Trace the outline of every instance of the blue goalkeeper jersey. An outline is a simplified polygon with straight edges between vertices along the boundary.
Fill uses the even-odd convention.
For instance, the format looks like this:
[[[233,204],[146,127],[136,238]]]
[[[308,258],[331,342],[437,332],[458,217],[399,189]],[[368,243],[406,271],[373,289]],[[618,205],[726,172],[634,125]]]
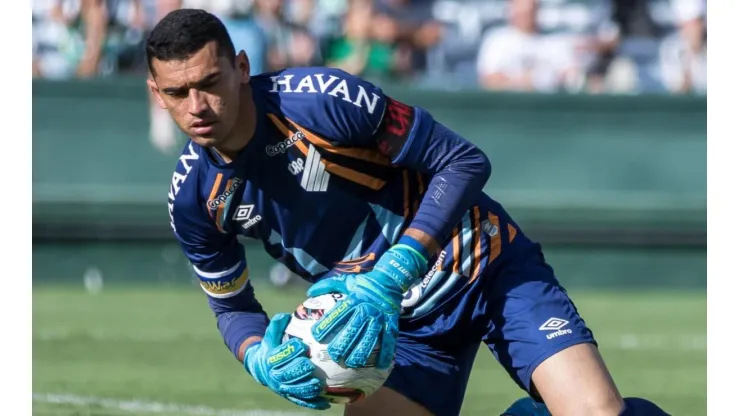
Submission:
[[[403,304],[403,318],[415,318],[430,312],[517,251],[517,247],[532,245],[498,203],[479,191],[456,219],[436,218],[434,205],[444,205],[446,196],[454,192],[456,185],[448,180],[432,182],[437,164],[447,166],[480,150],[436,122],[427,111],[395,101],[375,85],[336,69],[324,68],[294,68],[252,77],[251,84],[258,117],[254,137],[232,162],[226,163],[210,150],[188,141],[177,163],[168,197],[171,225],[215,312],[247,309],[256,301],[248,277],[248,264],[243,246],[236,240],[239,235],[261,241],[268,254],[311,283],[334,273],[358,273],[370,270],[382,254],[395,243],[414,220],[435,226],[436,222],[447,221],[447,235],[437,236],[442,250],[431,256],[429,273],[407,292]],[[431,211],[420,213],[420,206],[426,196]],[[452,175],[455,169],[438,168]]]

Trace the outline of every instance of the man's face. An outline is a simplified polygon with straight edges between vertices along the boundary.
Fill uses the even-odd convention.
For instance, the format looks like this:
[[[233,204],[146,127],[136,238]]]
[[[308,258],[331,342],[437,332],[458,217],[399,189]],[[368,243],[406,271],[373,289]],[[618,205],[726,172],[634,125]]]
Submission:
[[[229,139],[240,113],[240,85],[249,82],[249,69],[245,54],[241,51],[234,66],[227,56],[219,56],[216,42],[210,42],[186,60],[161,61],[154,58],[152,64],[154,75],[147,83],[161,107],[168,111],[178,126],[199,145],[206,147],[213,147],[222,144]]]
[[[514,0],[511,4],[511,21],[513,26],[526,33],[533,33],[537,31],[536,23],[537,19],[537,0]]]

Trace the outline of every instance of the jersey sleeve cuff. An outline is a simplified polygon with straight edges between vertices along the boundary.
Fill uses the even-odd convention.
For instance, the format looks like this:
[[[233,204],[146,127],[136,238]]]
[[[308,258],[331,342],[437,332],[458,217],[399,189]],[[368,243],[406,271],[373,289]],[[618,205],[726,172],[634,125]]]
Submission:
[[[229,298],[237,295],[243,291],[247,286],[248,276],[248,269],[245,261],[240,261],[235,265],[225,270],[217,272],[207,272],[200,269],[196,266],[193,266],[196,276],[198,277],[201,288],[210,296],[218,299]]]

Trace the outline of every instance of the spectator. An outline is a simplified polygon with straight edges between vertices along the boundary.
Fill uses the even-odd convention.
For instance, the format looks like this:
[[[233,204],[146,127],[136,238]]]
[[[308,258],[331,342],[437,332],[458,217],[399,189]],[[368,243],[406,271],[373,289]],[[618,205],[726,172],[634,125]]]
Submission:
[[[370,0],[350,0],[349,7],[344,19],[343,31],[344,35],[336,39],[329,44],[326,60],[326,65],[339,68],[353,74],[378,78],[387,78],[392,75],[407,73],[410,68],[410,58],[408,54],[404,55],[390,44],[373,38],[372,33],[373,19],[375,15],[372,4]]]
[[[287,21],[302,28],[309,28],[317,13],[316,0],[287,0],[283,13]]]
[[[83,78],[146,70],[142,45],[147,31],[167,12],[182,7],[207,9],[221,18],[237,48],[248,52],[252,75],[291,66],[324,65],[338,67],[361,76],[380,79],[414,78],[416,87],[430,85],[455,89],[476,83],[485,89],[548,92],[557,91],[706,93],[706,0],[464,0],[340,0],[32,0],[33,32],[33,76],[55,79]],[[152,107],[152,136],[160,147],[168,149],[177,144],[173,126]]]
[[[103,70],[103,74],[110,74],[122,72],[133,72],[142,73],[146,71],[144,48],[146,34],[154,25],[152,10],[144,3],[156,0],[105,0],[105,8],[107,12],[108,20],[107,34],[105,44],[106,66]]]
[[[417,72],[425,71],[427,67],[427,52],[439,43],[443,35],[443,25],[432,17],[432,2],[428,0],[375,0],[376,15],[373,19],[373,37],[381,42],[396,45],[399,54],[406,54],[410,55],[412,71]]]
[[[622,38],[618,54],[633,64],[636,80],[636,91],[656,93],[671,92],[706,92],[706,0],[615,0],[616,14]]]
[[[149,90],[149,139],[151,143],[155,148],[164,153],[175,153],[178,149],[178,128],[167,111],[163,109],[158,105],[152,92]],[[169,13],[182,7],[182,0],[153,0],[157,2],[154,9],[155,17],[155,24]]]
[[[479,51],[477,67],[480,85],[484,88],[492,90],[540,91],[555,91],[563,85],[567,72],[562,61],[567,51],[540,35],[537,26],[537,0],[512,0],[509,19],[509,26],[493,29],[485,34]]]
[[[33,0],[32,5],[33,45],[33,76],[57,79],[62,79],[76,77],[90,77],[96,75],[99,71],[107,29],[108,20],[105,5],[102,0],[82,0],[78,2],[66,0]]]
[[[253,15],[254,22],[263,31],[267,40],[266,71],[278,70],[286,67],[307,66],[316,63],[319,55],[317,45],[313,38],[307,30],[287,21],[283,13],[284,0],[255,0]]]
[[[35,0],[32,4],[33,15],[34,61],[34,75],[48,78],[61,79],[74,77],[85,78],[115,74],[122,70],[140,70],[143,66],[143,44],[147,21],[141,0]]]
[[[197,8],[207,10],[220,18],[229,33],[237,52],[243,50],[247,52],[250,63],[250,73],[254,75],[267,71],[267,46],[268,40],[260,27],[248,16],[254,5],[253,0],[176,0],[176,8]]]
[[[706,25],[706,4],[702,1],[675,1],[673,5],[677,24],[676,32],[666,37],[661,44],[660,55],[661,72],[664,84],[669,91],[676,93],[685,93],[692,92],[705,94],[707,86]]]
[[[566,72],[562,87],[573,92],[583,91],[594,92],[604,92],[606,87],[605,77],[611,63],[619,38],[618,26],[613,19],[613,0],[540,0],[537,18],[539,31],[550,44],[556,45],[558,57]]]
[[[342,34],[344,16],[348,9],[348,0],[287,0],[285,11],[286,19],[290,22],[300,27],[309,31],[316,42],[319,56],[324,56],[330,43]]]

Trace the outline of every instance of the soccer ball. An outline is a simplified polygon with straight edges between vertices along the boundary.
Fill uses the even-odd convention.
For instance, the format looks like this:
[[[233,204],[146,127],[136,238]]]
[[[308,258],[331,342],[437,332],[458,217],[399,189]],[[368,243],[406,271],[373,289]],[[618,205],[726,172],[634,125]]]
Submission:
[[[339,301],[344,298],[344,295],[335,293],[310,298],[303,302],[294,312],[286,329],[284,341],[294,337],[301,339],[309,348],[310,359],[316,368],[315,374],[319,379],[324,381],[326,386],[323,394],[331,403],[340,404],[346,404],[359,401],[371,395],[381,387],[388,377],[393,366],[385,370],[380,370],[374,366],[380,350],[377,344],[370,357],[366,367],[360,368],[349,368],[332,360],[328,352],[328,345],[336,334],[330,334],[322,343],[315,340],[311,332],[312,325],[316,322]]]

